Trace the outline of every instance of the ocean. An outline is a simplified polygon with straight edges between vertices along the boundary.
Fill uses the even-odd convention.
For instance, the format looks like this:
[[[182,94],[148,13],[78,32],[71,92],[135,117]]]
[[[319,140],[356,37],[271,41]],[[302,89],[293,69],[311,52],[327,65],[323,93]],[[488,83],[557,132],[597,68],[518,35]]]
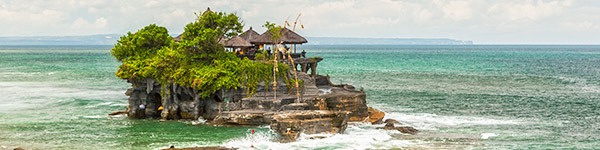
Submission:
[[[248,149],[253,145],[258,149],[392,149],[396,148],[413,149],[594,149],[600,147],[600,52],[600,46],[504,45],[426,46],[365,45],[309,45],[298,47],[298,52],[305,50],[308,57],[324,57],[323,61],[319,63],[317,73],[330,75],[332,82],[349,84],[363,88],[367,94],[368,105],[386,112],[386,118],[395,119],[421,131],[416,135],[406,135],[396,131],[376,130],[381,126],[353,122],[343,134],[321,134],[325,139],[310,139],[311,135],[302,135],[301,140],[293,143],[279,143],[273,141],[273,134],[267,126],[251,127],[217,127],[202,125],[202,121],[179,121],[131,120],[123,116],[109,117],[110,112],[126,110],[127,98],[124,93],[131,85],[113,75],[119,63],[110,55],[111,46],[0,46],[0,149],[19,147],[27,149],[156,149],[169,147],[220,146]],[[253,129],[258,132],[254,135],[249,132]]]

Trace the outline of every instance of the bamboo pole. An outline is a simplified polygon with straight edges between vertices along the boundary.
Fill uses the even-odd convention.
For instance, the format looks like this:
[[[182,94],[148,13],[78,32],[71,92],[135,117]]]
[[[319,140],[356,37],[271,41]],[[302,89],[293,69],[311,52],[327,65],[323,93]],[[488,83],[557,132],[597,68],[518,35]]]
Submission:
[[[295,81],[296,93],[297,98],[296,103],[298,103],[300,102],[300,98],[299,87],[297,75],[297,70],[292,57],[291,56],[290,51],[289,51],[285,49],[284,50],[288,55],[288,57],[293,67]],[[299,18],[301,16],[301,12],[297,17],[294,23],[293,29],[291,30],[295,32],[295,28]],[[295,49],[295,44],[293,45],[291,45],[290,49]]]
[[[274,48],[274,52],[273,53],[275,56],[273,62],[274,60],[273,76],[273,84],[274,96],[274,100],[278,99],[277,98],[277,90],[276,92],[277,86],[277,80],[276,75],[278,71],[278,59],[277,61],[278,56],[278,52],[279,52],[278,48]],[[278,45],[277,47],[279,47]]]

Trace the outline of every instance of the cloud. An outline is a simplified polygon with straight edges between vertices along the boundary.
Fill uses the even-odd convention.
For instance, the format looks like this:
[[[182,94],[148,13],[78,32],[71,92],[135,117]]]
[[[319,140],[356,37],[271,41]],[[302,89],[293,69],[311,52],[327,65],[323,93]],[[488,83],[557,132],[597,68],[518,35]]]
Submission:
[[[567,22],[560,24],[563,26],[570,29],[577,31],[583,31],[581,32],[590,31],[596,31],[600,30],[600,23],[592,21],[583,21],[581,22]]]
[[[185,25],[195,19],[194,12],[202,11],[209,7],[216,11],[233,12],[240,16],[247,27],[251,26],[259,32],[264,32],[262,26],[266,20],[280,24],[287,19],[292,22],[298,14],[302,12],[301,23],[307,28],[297,30],[300,34],[310,36],[347,37],[449,38],[454,38],[482,43],[520,43],[519,38],[536,39],[527,42],[543,43],[552,37],[561,37],[571,43],[578,43],[582,38],[595,39],[595,35],[600,34],[599,23],[600,3],[592,0],[506,0],[502,1],[490,0],[344,0],[322,1],[291,0],[287,1],[265,0],[248,1],[242,0],[215,1],[201,0],[138,0],[124,1],[112,0],[100,1],[46,0],[10,1],[0,1],[0,36],[27,35],[76,35],[102,33],[114,33],[121,34],[139,29],[149,24],[156,24],[167,27],[171,33],[181,33]],[[570,36],[580,38],[564,38]],[[595,41],[600,44],[600,39]]]
[[[444,17],[451,20],[458,21],[470,19],[472,15],[473,11],[470,5],[467,1],[450,1],[450,2],[443,5],[442,9],[444,13]]]
[[[108,22],[106,18],[102,17],[99,17],[101,18],[97,18],[93,23],[91,23],[86,20],[82,18],[79,18],[74,21],[71,25],[71,29],[81,30],[92,31],[104,30],[107,26]]]
[[[572,4],[571,0],[557,1],[549,1],[545,2],[541,0],[534,1],[532,0],[527,0],[525,1],[519,1],[521,2],[514,1],[506,3],[500,3],[494,5],[488,9],[488,13],[492,14],[496,14],[501,16],[508,20],[512,21],[519,20],[533,21],[550,17],[561,14],[564,10]]]

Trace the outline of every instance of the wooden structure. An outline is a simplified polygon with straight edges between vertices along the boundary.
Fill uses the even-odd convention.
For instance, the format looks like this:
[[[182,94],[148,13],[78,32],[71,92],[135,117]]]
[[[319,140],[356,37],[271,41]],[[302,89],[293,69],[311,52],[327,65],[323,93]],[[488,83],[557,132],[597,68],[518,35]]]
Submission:
[[[280,31],[282,35],[280,39],[283,45],[284,44],[294,44],[292,45],[307,43],[307,40],[303,37],[299,35],[291,30],[286,28],[284,28]],[[255,38],[250,40],[250,43],[258,45],[271,44],[277,44],[279,43],[274,43],[271,39],[272,33],[271,33],[267,31],[267,32],[264,33]],[[296,53],[295,47],[297,46],[294,46],[294,53]]]
[[[247,41],[251,41],[250,40],[258,37],[260,35],[257,32],[252,29],[252,27],[250,27],[249,30],[246,31],[240,35],[238,36],[240,37]]]

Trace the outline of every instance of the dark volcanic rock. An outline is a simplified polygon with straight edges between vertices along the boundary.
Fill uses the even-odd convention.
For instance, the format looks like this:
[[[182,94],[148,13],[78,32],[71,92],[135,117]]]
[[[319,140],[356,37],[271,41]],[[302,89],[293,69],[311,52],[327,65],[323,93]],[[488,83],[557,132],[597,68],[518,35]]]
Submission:
[[[403,124],[398,121],[393,119],[386,119],[384,123],[388,124],[392,123],[391,124],[397,125],[401,125]]]
[[[308,138],[310,139],[323,139],[328,137],[325,136],[315,136],[313,137]]]
[[[413,135],[418,133],[419,131],[416,129],[412,127],[407,126],[395,127],[393,123],[388,123],[383,127],[379,127],[375,129],[395,130],[397,130],[403,133],[411,134]]]
[[[204,98],[199,96],[200,91],[187,87],[179,86],[175,84],[162,85],[152,79],[137,80],[131,79],[127,81],[132,84],[132,88],[128,89],[125,94],[129,96],[129,104],[127,114],[130,118],[138,119],[147,118],[154,118],[171,119],[175,120],[182,119],[196,120],[201,117],[205,119],[211,120],[224,110],[234,110],[239,108],[239,105],[234,102],[241,100],[241,98],[246,96],[238,90],[219,90],[211,96]],[[163,106],[163,110],[158,110],[159,106]]]
[[[129,106],[127,112],[129,118],[135,118],[139,119],[146,118],[157,118],[161,116],[157,108],[161,106],[160,85],[152,79],[146,79],[144,80],[127,80],[132,84],[132,88],[129,89],[124,93],[129,96]]]

